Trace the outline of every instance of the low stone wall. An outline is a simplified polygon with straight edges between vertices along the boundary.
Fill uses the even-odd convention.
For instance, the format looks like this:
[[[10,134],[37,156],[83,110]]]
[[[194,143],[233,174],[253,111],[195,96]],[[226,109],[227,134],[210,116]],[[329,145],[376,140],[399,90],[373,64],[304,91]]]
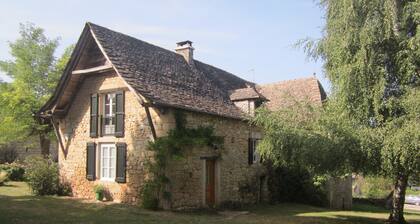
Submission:
[[[340,177],[332,178],[328,181],[327,186],[327,197],[329,204],[330,208],[342,210],[351,210],[352,206],[352,178],[351,176],[347,176],[343,178]]]

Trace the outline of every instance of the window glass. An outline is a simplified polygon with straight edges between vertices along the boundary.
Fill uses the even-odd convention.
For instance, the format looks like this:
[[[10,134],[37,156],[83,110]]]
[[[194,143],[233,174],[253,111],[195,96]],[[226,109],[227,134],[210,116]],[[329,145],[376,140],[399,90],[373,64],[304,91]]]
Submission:
[[[115,179],[116,169],[116,149],[115,145],[109,144],[102,144],[100,150],[100,174],[101,180],[113,180]]]
[[[106,135],[109,134],[114,134],[115,130],[115,122],[116,104],[115,93],[109,93],[105,95],[104,106],[104,129],[103,129]]]

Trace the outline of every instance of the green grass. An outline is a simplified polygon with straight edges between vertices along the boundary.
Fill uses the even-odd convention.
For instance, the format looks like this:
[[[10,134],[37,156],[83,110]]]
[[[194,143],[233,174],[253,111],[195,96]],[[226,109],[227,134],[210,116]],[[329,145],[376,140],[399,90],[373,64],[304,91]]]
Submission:
[[[173,223],[177,224],[192,223],[208,224],[213,223],[246,224],[259,223],[310,224],[326,224],[383,223],[387,216],[387,211],[379,208],[366,205],[355,205],[353,211],[335,211],[311,206],[296,204],[264,205],[254,207],[249,209],[250,213],[226,212],[194,212],[188,213],[161,211],[147,211],[134,206],[119,204],[93,203],[71,198],[51,196],[41,197],[32,196],[26,184],[21,182],[8,182],[6,186],[0,187],[0,223],[23,223],[27,224],[44,223],[98,223],[102,224],[109,223],[139,223],[143,224],[160,223]],[[408,211],[405,217],[412,223],[420,223],[420,213]]]

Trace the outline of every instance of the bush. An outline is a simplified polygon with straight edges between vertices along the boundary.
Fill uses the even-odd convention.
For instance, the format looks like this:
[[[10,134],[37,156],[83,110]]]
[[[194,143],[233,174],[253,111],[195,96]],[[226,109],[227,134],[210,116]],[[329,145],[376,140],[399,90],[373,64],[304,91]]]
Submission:
[[[157,210],[159,206],[158,191],[158,187],[156,183],[152,181],[146,181],[140,193],[141,203],[141,207],[148,209],[155,210]]]
[[[0,186],[3,186],[8,180],[8,176],[6,172],[5,171],[1,171],[0,169]]]
[[[60,182],[58,186],[57,193],[57,195],[62,196],[71,196],[72,194],[72,189],[70,183],[66,182],[62,182],[62,183]]]
[[[327,202],[325,189],[324,191],[323,187],[323,183],[319,183],[319,178],[317,181],[307,170],[300,168],[296,167],[292,168],[286,167],[270,167],[269,171],[268,180],[268,188],[270,193],[270,197],[271,203],[275,203],[292,202],[308,204],[320,206],[324,206]]]
[[[27,165],[25,176],[27,180],[30,187],[35,195],[52,195],[57,193],[59,188],[59,181],[58,168],[57,164],[50,159],[43,158],[39,156],[30,156],[24,161]]]
[[[25,168],[23,164],[19,164],[15,162],[12,163],[0,164],[0,170],[2,170],[6,172],[8,176],[8,179],[12,181],[23,181],[24,179]]]

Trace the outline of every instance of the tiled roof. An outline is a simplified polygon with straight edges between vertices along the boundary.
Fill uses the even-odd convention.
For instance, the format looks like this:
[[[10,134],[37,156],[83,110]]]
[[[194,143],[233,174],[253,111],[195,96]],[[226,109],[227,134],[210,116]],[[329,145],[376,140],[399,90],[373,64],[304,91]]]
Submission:
[[[154,105],[177,108],[237,119],[242,119],[248,117],[232,102],[238,100],[259,99],[268,100],[267,105],[270,109],[277,109],[288,104],[294,100],[310,99],[312,102],[321,103],[326,97],[324,90],[315,77],[292,80],[263,85],[258,85],[240,78],[228,72],[196,60],[193,66],[189,65],[182,55],[145,42],[129,36],[88,22],[73,53],[70,61],[53,95],[45,105],[38,111],[38,115],[51,110],[58,102],[71,77],[71,70],[84,45],[84,37],[92,33],[102,49],[123,79],[140,95],[144,97]],[[74,89],[68,90],[74,94]]]
[[[269,100],[266,102],[266,106],[271,110],[277,110],[281,108],[289,105],[296,101],[307,101],[316,104],[321,104],[326,98],[326,94],[322,86],[318,80],[314,77],[307,77],[309,78],[304,78],[284,81],[273,83],[261,85],[257,85],[256,89],[265,97]]]
[[[235,101],[253,99],[257,99],[264,98],[256,91],[254,87],[249,87],[245,88],[238,89],[231,91],[230,98],[230,100]]]
[[[232,74],[196,60],[194,61],[195,67],[189,66],[183,57],[176,53],[131,37],[91,23],[87,23],[107,55],[121,76],[140,94],[158,105],[170,106],[195,111],[235,118],[242,118],[243,114],[233,103],[229,97],[229,92],[234,89],[245,88],[249,85],[256,85]]]

